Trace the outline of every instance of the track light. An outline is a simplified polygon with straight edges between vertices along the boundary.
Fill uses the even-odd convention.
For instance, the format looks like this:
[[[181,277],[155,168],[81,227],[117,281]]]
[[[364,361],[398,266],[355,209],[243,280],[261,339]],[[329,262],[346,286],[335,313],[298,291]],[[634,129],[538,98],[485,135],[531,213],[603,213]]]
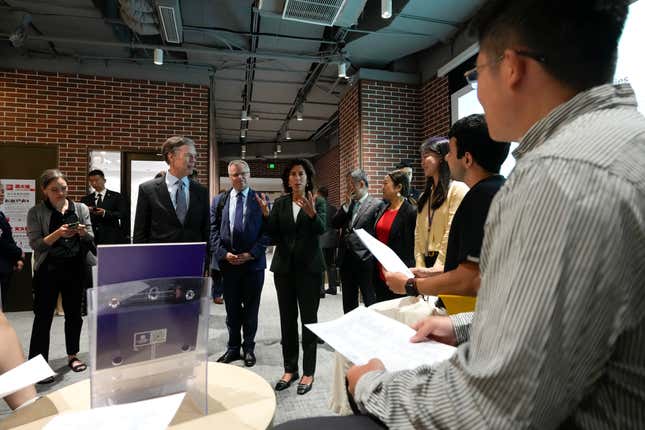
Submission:
[[[388,19],[392,17],[392,0],[381,0],[381,15],[383,19]]]
[[[251,119],[248,116],[248,112],[247,110],[243,110],[241,116],[241,121],[248,121]]]
[[[277,153],[281,153],[282,152],[282,148],[280,143],[278,143],[276,144],[276,148],[275,152]]]
[[[338,64],[338,77],[341,78],[347,78],[347,64],[344,62]]]
[[[285,134],[285,139],[287,140],[291,140],[291,136],[289,131],[287,130]]]
[[[296,115],[297,121],[302,121],[303,119],[303,110],[302,105],[299,105],[296,111]]]
[[[154,51],[154,64],[157,65],[163,65],[163,56],[164,54],[163,50],[159,48],[155,48]]]
[[[246,134],[247,130],[243,128],[242,128],[240,132],[240,137],[242,138],[246,138]]]
[[[242,144],[241,147],[241,158],[244,159],[245,159],[246,155],[246,144]]]
[[[21,23],[9,37],[9,40],[13,47],[18,48],[22,46],[26,40],[28,35],[28,29],[31,24],[32,20],[31,14],[24,15]]]

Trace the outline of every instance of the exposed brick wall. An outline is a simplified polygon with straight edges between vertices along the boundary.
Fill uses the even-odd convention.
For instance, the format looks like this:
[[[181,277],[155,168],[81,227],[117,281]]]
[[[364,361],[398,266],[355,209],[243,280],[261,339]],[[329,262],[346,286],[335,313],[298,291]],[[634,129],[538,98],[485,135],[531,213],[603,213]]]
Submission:
[[[417,154],[420,141],[421,117],[418,87],[414,85],[391,83],[376,81],[363,81],[361,85],[361,114],[363,168],[367,173],[370,183],[369,190],[372,195],[381,196],[383,179],[387,173],[393,170],[397,164],[403,160],[410,161],[418,159]],[[416,161],[413,165],[415,171],[413,177],[419,178],[423,176],[419,165]]]
[[[199,157],[196,168],[200,172],[208,172],[208,87],[194,85],[90,76],[11,70],[0,71],[0,143],[42,144],[57,145],[59,150],[60,169],[67,175],[71,198],[77,199],[86,193],[87,187],[86,179],[89,150],[129,151],[136,152],[158,151],[164,140],[172,135],[185,135],[195,140]]]
[[[330,204],[338,207],[340,204],[340,157],[339,145],[335,145],[324,154],[317,158],[314,166],[317,173],[317,182],[318,186],[324,186],[328,187],[328,200]]]
[[[421,87],[420,94],[422,110],[422,139],[434,136],[446,136],[450,128],[450,98],[448,82],[448,77],[440,78],[438,77],[427,82]]]
[[[361,133],[360,90],[361,82],[358,82],[345,93],[339,104],[339,190],[340,199],[346,192],[346,186],[344,178],[348,172],[360,166],[360,150]]]

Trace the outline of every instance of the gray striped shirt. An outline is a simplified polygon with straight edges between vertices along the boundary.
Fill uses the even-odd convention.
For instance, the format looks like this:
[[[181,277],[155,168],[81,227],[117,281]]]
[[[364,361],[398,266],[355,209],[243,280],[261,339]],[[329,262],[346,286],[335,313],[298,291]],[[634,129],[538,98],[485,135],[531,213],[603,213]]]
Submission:
[[[475,313],[452,317],[460,344],[455,355],[448,361],[403,372],[370,372],[360,379],[355,393],[359,408],[380,418],[391,428],[514,429],[580,428],[584,429],[645,428],[645,119],[637,112],[634,94],[628,85],[606,85],[581,93],[552,111],[529,130],[515,153],[517,165],[491,205],[486,224],[481,259],[482,281]]]

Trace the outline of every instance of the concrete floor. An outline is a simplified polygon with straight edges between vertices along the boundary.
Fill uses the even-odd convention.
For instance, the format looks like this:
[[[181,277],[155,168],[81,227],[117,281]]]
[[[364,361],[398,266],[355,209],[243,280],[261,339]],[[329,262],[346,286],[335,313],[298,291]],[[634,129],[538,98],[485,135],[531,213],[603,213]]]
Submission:
[[[326,345],[318,345],[317,366],[313,390],[303,396],[297,395],[295,385],[286,390],[277,393],[277,407],[274,424],[278,424],[292,419],[325,415],[335,415],[328,408],[334,356],[333,351]],[[283,373],[280,339],[280,327],[277,300],[272,273],[267,270],[262,295],[256,344],[257,365],[249,369],[262,377],[273,387]],[[55,317],[51,332],[50,365],[59,375],[55,383],[45,386],[37,386],[39,393],[44,394],[89,377],[89,371],[78,373],[71,372],[67,365],[63,329],[64,317]],[[214,361],[225,351],[227,338],[224,306],[211,304],[209,328],[209,360]],[[16,330],[27,355],[33,317],[33,312],[15,312],[5,314]],[[321,299],[318,317],[320,322],[334,319],[342,315],[342,296],[339,294]],[[87,322],[85,320],[81,337],[79,357],[84,360],[88,360],[88,343]],[[0,418],[10,412],[5,402],[0,402]],[[244,366],[239,360],[235,365]]]

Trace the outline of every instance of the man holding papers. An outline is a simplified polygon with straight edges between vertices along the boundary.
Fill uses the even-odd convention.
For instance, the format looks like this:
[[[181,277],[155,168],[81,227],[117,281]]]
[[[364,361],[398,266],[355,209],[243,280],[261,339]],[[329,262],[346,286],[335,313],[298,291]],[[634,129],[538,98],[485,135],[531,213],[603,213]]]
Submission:
[[[449,152],[445,158],[450,168],[452,179],[464,182],[469,188],[454,216],[450,231],[444,268],[444,273],[438,273],[426,268],[412,268],[415,278],[410,278],[402,273],[385,273],[386,281],[391,291],[397,294],[406,294],[414,296],[421,294],[426,295],[450,294],[476,297],[479,286],[479,258],[484,235],[484,226],[491,202],[506,180],[499,173],[501,166],[508,155],[510,145],[506,142],[496,142],[489,137],[488,129],[484,115],[476,114],[461,119],[452,126],[449,135]]]
[[[481,282],[475,313],[430,317],[418,324],[415,339],[433,338],[459,347],[448,361],[399,372],[386,372],[378,360],[348,371],[349,390],[361,412],[375,418],[351,416],[366,428],[378,428],[381,424],[394,429],[642,429],[645,422],[645,288],[645,204],[645,119],[637,110],[636,98],[629,84],[612,84],[615,73],[618,43],[628,12],[628,0],[488,0],[470,24],[481,46],[474,68],[465,74],[469,82],[477,82],[478,97],[485,111],[491,137],[499,141],[519,141],[515,169],[493,201],[487,218],[480,262]],[[346,428],[342,416],[310,423],[294,422],[291,428]]]

